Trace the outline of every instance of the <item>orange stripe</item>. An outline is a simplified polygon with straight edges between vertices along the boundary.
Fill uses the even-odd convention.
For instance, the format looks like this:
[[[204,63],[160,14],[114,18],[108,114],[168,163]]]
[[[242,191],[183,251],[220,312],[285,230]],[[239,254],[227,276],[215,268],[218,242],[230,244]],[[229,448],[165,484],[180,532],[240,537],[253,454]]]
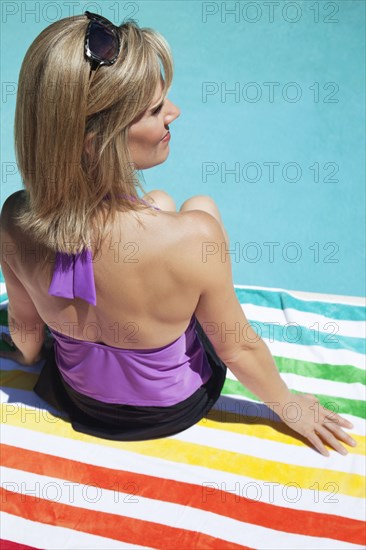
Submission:
[[[2,506],[5,512],[30,520],[75,530],[132,544],[141,545],[147,545],[153,548],[192,548],[220,550],[224,548],[228,550],[253,550],[248,547],[233,543],[198,532],[181,529],[153,522],[120,516],[115,514],[94,511],[74,506],[67,505],[1,489]]]
[[[216,488],[208,487],[125,471],[96,466],[2,444],[2,460],[4,466],[79,483],[131,494],[131,500],[139,496],[192,507],[229,517],[236,520],[290,533],[334,539],[356,544],[364,544],[365,524],[361,521],[334,515],[292,509],[245,498]],[[227,490],[234,489],[231,485]]]

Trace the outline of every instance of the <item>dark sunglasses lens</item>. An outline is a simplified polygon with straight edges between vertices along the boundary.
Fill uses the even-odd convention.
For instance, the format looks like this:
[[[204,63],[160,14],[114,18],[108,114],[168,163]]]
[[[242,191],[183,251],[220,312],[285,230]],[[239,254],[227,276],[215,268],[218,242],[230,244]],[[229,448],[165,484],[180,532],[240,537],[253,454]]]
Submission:
[[[104,60],[113,61],[116,57],[118,53],[118,40],[114,33],[110,30],[96,22],[92,22],[89,34],[89,49],[92,54]]]

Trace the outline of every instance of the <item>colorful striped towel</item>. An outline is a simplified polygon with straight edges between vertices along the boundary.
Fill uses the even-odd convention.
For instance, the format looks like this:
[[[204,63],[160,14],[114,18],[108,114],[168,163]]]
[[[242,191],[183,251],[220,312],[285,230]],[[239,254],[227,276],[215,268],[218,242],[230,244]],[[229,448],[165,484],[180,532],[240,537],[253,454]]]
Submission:
[[[236,286],[235,290],[248,319],[269,347],[283,378],[293,391],[310,392],[318,396],[322,404],[339,412],[354,424],[352,435],[359,444],[344,457],[331,450],[329,459],[319,454],[282,423],[229,373],[220,399],[208,417],[186,431],[168,438],[144,442],[115,442],[75,433],[68,423],[54,414],[32,391],[41,366],[23,367],[9,360],[2,360],[2,501],[2,548],[6,550],[24,545],[45,549],[126,549],[131,548],[180,549],[340,549],[365,548],[365,306],[333,299],[313,300],[284,290]],[[0,320],[6,332],[6,310]]]
[[[0,269],[0,308],[5,308],[8,301],[8,300],[4,278],[2,273]]]

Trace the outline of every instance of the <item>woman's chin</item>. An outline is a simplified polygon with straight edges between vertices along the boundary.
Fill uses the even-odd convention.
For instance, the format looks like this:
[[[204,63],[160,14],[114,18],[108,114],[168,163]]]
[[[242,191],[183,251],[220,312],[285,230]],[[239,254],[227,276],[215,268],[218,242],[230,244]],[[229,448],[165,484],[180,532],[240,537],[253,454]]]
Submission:
[[[159,165],[165,162],[167,159],[169,155],[169,151],[167,151],[167,152],[164,156],[160,155],[160,158],[158,158],[153,161],[150,162],[152,163],[145,163],[140,165],[137,169],[140,170],[145,170]]]

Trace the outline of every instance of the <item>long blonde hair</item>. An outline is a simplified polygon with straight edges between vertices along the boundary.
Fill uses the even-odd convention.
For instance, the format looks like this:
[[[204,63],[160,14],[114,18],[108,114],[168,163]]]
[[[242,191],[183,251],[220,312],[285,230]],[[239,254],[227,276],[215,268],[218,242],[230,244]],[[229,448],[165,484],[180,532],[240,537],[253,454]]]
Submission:
[[[93,243],[93,248],[98,251],[114,220],[118,210],[140,210],[142,204],[120,197],[125,194],[138,198],[136,187],[145,192],[129,155],[127,139],[129,125],[150,106],[158,84],[162,80],[162,99],[170,88],[173,74],[173,63],[169,46],[161,35],[151,29],[141,28],[133,21],[128,21],[120,27],[121,51],[113,66],[101,66],[90,74],[90,64],[84,57],[84,41],[88,20],[84,15],[59,20],[43,30],[28,49],[20,71],[15,118],[15,145],[17,162],[26,190],[25,205],[15,222],[39,243],[51,251],[78,253]],[[85,145],[86,136],[93,136],[94,156],[87,155]]]

